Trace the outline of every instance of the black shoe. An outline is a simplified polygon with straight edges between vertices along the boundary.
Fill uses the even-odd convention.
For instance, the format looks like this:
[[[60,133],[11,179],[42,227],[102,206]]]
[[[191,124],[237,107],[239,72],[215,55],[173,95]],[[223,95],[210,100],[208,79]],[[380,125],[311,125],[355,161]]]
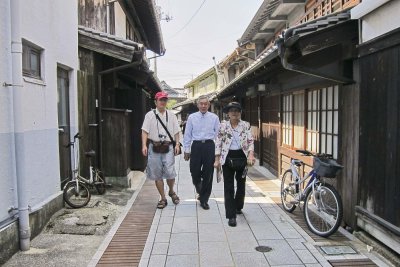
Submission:
[[[236,214],[243,214],[242,210],[236,210]]]
[[[209,203],[200,203],[200,206],[205,210],[209,210],[210,208],[208,204]]]
[[[232,227],[236,227],[237,224],[236,219],[237,218],[230,218],[228,221],[228,225]]]

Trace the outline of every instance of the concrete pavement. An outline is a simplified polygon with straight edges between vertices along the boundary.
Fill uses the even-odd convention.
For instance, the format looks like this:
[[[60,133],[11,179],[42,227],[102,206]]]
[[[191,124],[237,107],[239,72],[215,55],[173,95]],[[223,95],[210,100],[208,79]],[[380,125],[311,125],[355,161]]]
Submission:
[[[332,244],[330,240],[316,242],[272,200],[271,196],[276,196],[278,192],[264,192],[255,182],[248,178],[246,192],[247,193],[243,215],[238,215],[237,222],[237,227],[229,227],[225,218],[223,191],[223,183],[214,183],[212,195],[209,202],[210,210],[203,210],[195,199],[195,192],[191,180],[188,162],[178,157],[176,167],[179,174],[177,178],[177,192],[181,199],[181,203],[175,207],[168,198],[169,204],[165,209],[156,211],[139,266],[274,266],[332,266],[328,261],[343,260],[353,260],[362,262],[372,260],[379,266],[388,266],[378,256],[368,252],[366,246],[347,233],[350,239],[346,244],[334,244],[350,246],[357,254],[326,255],[319,247]],[[260,249],[260,245],[271,251],[267,252],[258,252],[256,248]],[[259,171],[265,174],[268,170],[258,167]],[[272,183],[279,184],[279,180],[272,180]],[[265,176],[272,177],[273,175],[269,173]]]
[[[195,192],[191,180],[189,164],[180,157],[176,157],[176,168],[178,173],[176,190],[182,201],[176,207],[168,197],[168,207],[160,211],[155,208],[158,196],[152,182],[143,184],[143,180],[137,179],[137,189],[130,199],[132,193],[114,192],[110,190],[97,201],[95,196],[87,208],[83,209],[62,211],[51,220],[43,233],[32,241],[32,250],[18,253],[4,266],[63,266],[67,264],[75,266],[101,266],[99,261],[111,246],[111,240],[118,243],[121,251],[113,249],[117,258],[112,263],[104,266],[114,266],[119,259],[121,266],[129,266],[121,262],[126,255],[137,254],[137,263],[131,266],[208,266],[337,266],[341,265],[350,266],[391,266],[372,250],[353,236],[342,229],[344,236],[339,234],[327,239],[310,234],[304,227],[304,220],[299,209],[292,214],[288,214],[279,207],[279,180],[262,167],[255,167],[249,170],[246,188],[247,194],[243,215],[237,215],[238,227],[229,227],[225,218],[223,191],[223,183],[215,183],[210,201],[211,210],[203,210],[195,198]],[[126,232],[129,236],[140,236],[140,232],[143,237],[133,241],[138,247],[130,248],[125,240],[118,239],[117,234],[126,220],[129,226]],[[353,250],[355,254],[328,255],[321,250],[322,246],[345,246]],[[133,217],[142,220],[135,207],[142,207],[145,202],[150,215],[146,215],[147,232],[144,232],[143,222],[130,221]],[[111,202],[118,206],[115,215],[109,215]],[[82,223],[81,218],[89,220],[89,225]],[[260,252],[256,249],[271,249],[267,252]],[[103,223],[106,215],[108,223]],[[119,218],[113,217],[120,212]],[[150,186],[153,190],[146,191]],[[133,214],[129,220],[129,213]]]

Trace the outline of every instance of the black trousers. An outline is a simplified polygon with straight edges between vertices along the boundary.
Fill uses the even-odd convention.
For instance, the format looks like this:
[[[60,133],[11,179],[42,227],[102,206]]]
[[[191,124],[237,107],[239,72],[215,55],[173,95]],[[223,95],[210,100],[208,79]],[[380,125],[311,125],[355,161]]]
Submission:
[[[213,166],[215,159],[215,145],[212,140],[208,140],[205,142],[194,141],[191,146],[190,165],[190,170],[192,177],[192,181],[196,189],[196,192],[199,194],[201,203],[207,203],[211,194],[212,188],[214,167]]]
[[[242,178],[244,168],[239,171],[235,171],[229,166],[225,163],[222,167],[224,180],[224,200],[226,216],[227,219],[236,218],[236,210],[240,210],[243,209],[245,196],[245,188],[246,178]],[[227,158],[231,157],[232,158],[247,158],[242,150],[230,150],[228,153]],[[235,189],[234,182],[236,180],[237,187],[235,194]]]

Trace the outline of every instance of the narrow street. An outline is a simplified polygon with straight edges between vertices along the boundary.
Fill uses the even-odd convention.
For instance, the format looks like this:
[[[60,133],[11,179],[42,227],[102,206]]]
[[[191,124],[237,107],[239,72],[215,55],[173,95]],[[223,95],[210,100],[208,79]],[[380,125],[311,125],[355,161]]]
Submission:
[[[400,266],[400,0],[41,0],[42,1],[0,0],[0,266]],[[225,217],[224,183],[217,183],[215,174],[210,203],[206,203],[211,191],[211,163],[226,165],[227,206],[231,205],[232,179],[228,167],[241,171],[246,163],[253,166],[247,171],[246,200],[243,214],[238,214],[237,227],[230,227]],[[185,155],[176,157],[176,191],[182,202],[175,206],[170,197],[160,200],[154,181],[146,180],[146,170],[149,177],[156,179],[172,176],[173,154],[169,147],[171,143],[177,151],[179,140]],[[227,210],[231,226],[235,226],[235,208],[242,208],[245,180],[239,181],[237,206]],[[307,190],[321,179],[326,181],[325,189],[317,184],[318,190],[304,195],[297,191],[302,181],[309,181]],[[325,234],[311,225],[334,225],[331,229],[340,229],[327,239],[313,233]],[[190,151],[194,181],[201,196],[198,201],[187,160]],[[293,198],[286,201],[282,209],[281,192]],[[281,176],[288,186],[281,190]],[[287,204],[297,203],[292,213]],[[186,133],[184,140],[178,133]]]
[[[367,252],[367,246],[342,229],[343,234],[337,233],[328,239],[309,234],[299,210],[290,216],[279,207],[279,180],[262,168],[262,173],[268,173],[267,177],[260,173],[261,167],[252,168],[248,174],[246,203],[242,215],[238,215],[238,227],[229,227],[225,218],[223,191],[223,183],[214,183],[212,197],[209,202],[210,210],[203,210],[196,201],[188,164],[183,158],[177,157],[176,168],[178,172],[177,183],[177,192],[181,199],[181,203],[175,207],[169,199],[168,207],[155,210],[158,195],[152,182],[146,181],[127,215],[120,226],[116,225],[110,232],[88,266],[160,266],[378,266],[387,266],[376,254]],[[338,246],[330,250],[349,249],[348,254],[333,253],[329,255],[323,252],[322,247],[329,249],[330,246]],[[261,253],[257,249],[266,251]]]

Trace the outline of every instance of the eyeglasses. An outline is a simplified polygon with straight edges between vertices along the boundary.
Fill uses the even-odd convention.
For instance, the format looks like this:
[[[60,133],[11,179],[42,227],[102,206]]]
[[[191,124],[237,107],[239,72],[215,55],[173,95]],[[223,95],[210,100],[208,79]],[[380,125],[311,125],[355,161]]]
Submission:
[[[230,110],[229,108],[229,112],[240,112],[240,110],[235,108],[231,108]]]
[[[166,98],[160,98],[162,99],[157,99],[162,102],[167,102],[169,100]]]

